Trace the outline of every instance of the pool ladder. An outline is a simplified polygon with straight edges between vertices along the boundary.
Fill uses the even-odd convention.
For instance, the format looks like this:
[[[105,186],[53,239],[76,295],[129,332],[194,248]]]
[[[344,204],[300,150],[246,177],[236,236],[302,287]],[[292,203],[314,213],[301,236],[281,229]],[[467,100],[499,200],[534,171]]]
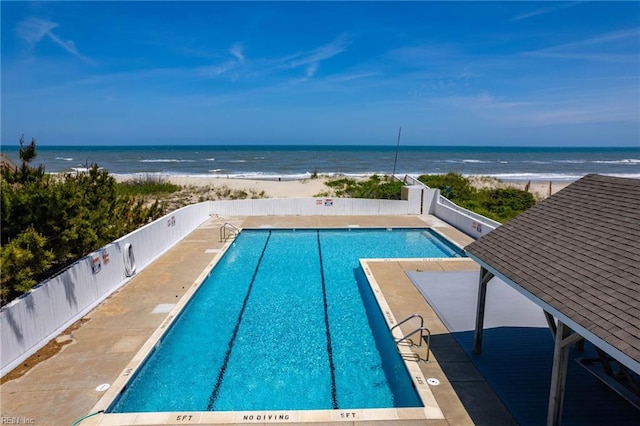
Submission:
[[[226,222],[228,223],[225,223],[221,226],[219,231],[220,235],[220,242],[228,241],[226,240],[231,237],[235,238],[238,234],[240,232],[239,228],[238,228],[230,223]]]
[[[390,330],[393,336],[393,330],[403,324],[413,319],[420,319],[420,326],[416,328],[412,331],[400,337],[394,337],[397,349],[403,359],[412,360],[418,362],[418,361],[429,362],[430,342],[431,334],[428,328],[424,327],[424,320],[422,316],[418,314],[413,314],[394,325]],[[413,348],[422,348],[424,341],[426,336],[426,358],[421,358],[419,353]],[[404,353],[400,350],[400,346],[406,346],[413,349],[411,354]],[[414,342],[412,337],[419,334],[419,339],[418,343]]]

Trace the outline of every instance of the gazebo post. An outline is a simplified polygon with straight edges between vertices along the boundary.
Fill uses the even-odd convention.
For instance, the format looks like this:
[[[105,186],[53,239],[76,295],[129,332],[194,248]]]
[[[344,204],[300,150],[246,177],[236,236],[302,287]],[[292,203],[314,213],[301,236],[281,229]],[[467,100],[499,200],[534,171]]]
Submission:
[[[495,276],[481,265],[479,279],[479,283],[477,304],[476,313],[476,324],[474,336],[473,351],[474,354],[480,354],[482,349],[483,327],[486,301],[487,283]]]
[[[564,398],[568,361],[569,348],[571,344],[581,340],[582,336],[577,333],[572,334],[572,330],[568,326],[558,319],[555,341],[551,381],[548,410],[547,423],[548,426],[561,424],[561,420]]]

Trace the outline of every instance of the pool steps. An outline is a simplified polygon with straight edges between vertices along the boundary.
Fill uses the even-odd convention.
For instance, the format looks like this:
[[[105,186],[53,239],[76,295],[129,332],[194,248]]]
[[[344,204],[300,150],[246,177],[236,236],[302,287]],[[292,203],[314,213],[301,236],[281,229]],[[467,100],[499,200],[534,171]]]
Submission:
[[[225,242],[230,238],[235,238],[239,234],[240,230],[239,228],[228,222],[226,222],[221,226],[219,230],[220,238],[219,242]]]
[[[427,363],[429,362],[429,358],[431,334],[429,329],[424,326],[424,320],[422,316],[418,314],[412,314],[396,324],[391,328],[391,332],[402,324],[414,319],[420,319],[420,326],[408,333],[400,337],[394,336],[395,343],[398,351],[403,358],[407,360],[412,360],[417,362],[422,361]],[[425,331],[426,333],[426,355],[423,359],[416,349],[422,347],[423,342],[425,342]],[[406,346],[414,350],[409,353],[400,350],[400,346]],[[419,332],[419,343],[415,343],[411,337],[417,334]]]

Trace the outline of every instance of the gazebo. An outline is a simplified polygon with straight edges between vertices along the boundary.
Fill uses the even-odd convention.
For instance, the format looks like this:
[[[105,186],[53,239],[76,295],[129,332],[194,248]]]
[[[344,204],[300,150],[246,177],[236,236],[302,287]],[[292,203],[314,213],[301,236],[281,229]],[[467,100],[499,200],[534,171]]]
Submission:
[[[473,352],[479,354],[482,349],[483,325],[487,286],[492,277],[496,276],[542,308],[555,338],[555,343],[547,419],[547,424],[560,424],[562,412],[569,348],[571,344],[580,345],[586,339],[597,348],[603,371],[615,377],[600,377],[633,403],[638,401],[638,387],[634,375],[640,375],[640,180],[599,175],[587,175],[510,221],[465,247],[467,254],[481,266],[479,284]]]

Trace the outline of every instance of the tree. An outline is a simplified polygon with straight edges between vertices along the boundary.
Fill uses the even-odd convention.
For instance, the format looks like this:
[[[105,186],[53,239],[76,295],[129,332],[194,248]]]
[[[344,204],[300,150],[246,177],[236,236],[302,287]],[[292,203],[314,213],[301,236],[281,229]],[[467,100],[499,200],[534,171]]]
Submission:
[[[20,136],[19,145],[20,143],[19,157],[22,161],[23,167],[27,166],[36,156],[36,141],[33,137],[29,145],[25,146],[24,143],[24,134]]]
[[[4,245],[0,249],[0,257],[2,260],[2,272],[0,280],[1,286],[1,296],[3,304],[9,301],[23,293],[29,291],[37,282],[34,277],[49,269],[55,256],[52,251],[46,248],[47,242],[46,238],[37,232],[33,227],[29,227],[16,238]]]
[[[43,166],[33,167],[29,164],[37,155],[35,139],[26,147],[22,136],[20,140],[22,166],[18,168],[3,167],[0,175],[1,193],[1,248],[0,252],[2,263],[2,305],[16,296],[28,290],[39,281],[65,267],[76,260],[164,214],[164,207],[157,203],[146,207],[143,200],[130,195],[122,194],[115,179],[96,164],[90,165],[86,173],[70,173],[54,176],[46,174]]]

